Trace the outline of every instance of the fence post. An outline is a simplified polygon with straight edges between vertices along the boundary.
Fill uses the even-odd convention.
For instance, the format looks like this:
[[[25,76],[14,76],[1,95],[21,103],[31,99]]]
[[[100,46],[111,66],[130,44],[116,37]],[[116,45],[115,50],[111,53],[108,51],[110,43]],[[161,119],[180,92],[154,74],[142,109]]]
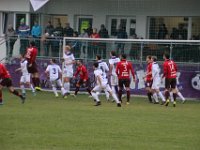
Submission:
[[[61,56],[62,50],[62,41],[64,40],[60,39],[59,46],[59,63],[61,60],[61,58],[62,54]]]
[[[142,64],[143,56],[143,52],[144,42],[141,42],[140,49],[140,64]]]
[[[172,59],[172,55],[173,47],[172,42],[170,45],[170,59]]]

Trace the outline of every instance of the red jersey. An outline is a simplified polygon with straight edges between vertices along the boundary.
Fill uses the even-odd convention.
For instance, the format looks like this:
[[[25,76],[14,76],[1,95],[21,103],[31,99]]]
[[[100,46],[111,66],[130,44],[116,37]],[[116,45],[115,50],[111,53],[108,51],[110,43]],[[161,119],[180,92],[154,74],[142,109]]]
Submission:
[[[177,67],[175,62],[171,60],[168,59],[164,61],[163,66],[163,77],[168,78],[176,78],[177,74],[176,76],[177,71]]]
[[[152,72],[151,74],[152,70],[152,63],[148,63],[146,71],[147,76],[146,74],[146,81],[151,81],[152,79]]]
[[[8,71],[4,65],[0,63],[0,79],[2,79],[11,78],[11,77]]]
[[[131,63],[127,61],[124,59],[125,60],[121,60],[121,61],[117,63],[116,69],[116,73],[119,79],[130,79],[130,71],[132,75],[135,80],[134,70]]]
[[[85,66],[83,65],[79,66],[78,67],[75,74],[74,75],[76,78],[78,74],[80,75],[80,79],[85,80],[89,79],[88,78],[88,72]]]
[[[35,62],[38,51],[36,47],[29,47],[28,49],[27,47],[26,55],[25,56],[28,61],[28,62],[32,64],[34,62]]]

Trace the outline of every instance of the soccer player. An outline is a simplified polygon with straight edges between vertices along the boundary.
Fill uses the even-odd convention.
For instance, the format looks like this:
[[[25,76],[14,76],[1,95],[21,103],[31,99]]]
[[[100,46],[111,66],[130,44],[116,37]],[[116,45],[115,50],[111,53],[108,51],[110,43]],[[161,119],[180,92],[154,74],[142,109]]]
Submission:
[[[61,86],[61,92],[63,96],[65,93],[65,91],[62,85],[61,79],[62,71],[59,65],[56,64],[56,60],[54,59],[50,59],[50,65],[48,65],[46,70],[45,72],[48,76],[49,74],[49,78],[52,85],[52,89],[55,95],[55,97],[58,97],[59,96],[57,91],[56,86],[57,84],[60,88]]]
[[[157,61],[157,57],[156,56],[152,56],[151,58],[152,64],[152,89],[154,100],[155,100],[155,104],[159,104],[157,93],[162,100],[162,104],[161,102],[162,105],[165,104],[165,99],[163,95],[160,91],[159,88],[160,90],[160,81],[161,83],[160,74],[160,69],[158,63],[155,61]]]
[[[118,78],[116,72],[116,66],[119,61],[120,63],[120,57],[119,59],[116,55],[116,52],[115,51],[111,51],[110,54],[111,58],[109,60],[110,73],[111,77],[110,78],[111,86],[113,93],[116,93],[114,94],[118,93]]]
[[[108,92],[113,97],[117,104],[117,107],[121,107],[121,104],[118,99],[115,93],[113,93],[108,83],[108,82],[107,78],[105,78],[103,73],[101,69],[99,69],[99,65],[96,61],[93,65],[95,78],[97,82],[96,86],[92,89],[91,93],[93,97],[96,101],[95,107],[96,106],[102,105],[101,104],[101,103],[98,96],[98,92],[101,92],[103,90]]]
[[[87,90],[90,95],[91,95],[90,83],[88,75],[88,72],[85,66],[85,64],[84,66],[81,60],[77,60],[77,62],[76,62],[78,66],[76,71],[73,77],[74,79],[77,78],[78,74],[79,75],[79,79],[76,84],[76,88],[75,91],[74,96],[76,96],[79,90],[81,85],[83,85]]]
[[[143,77],[143,78],[145,82],[146,89],[148,98],[150,103],[152,103],[152,93],[151,89],[152,83],[152,66],[151,57],[149,54],[146,58],[147,65],[145,77]]]
[[[35,42],[33,41],[30,42],[30,47],[28,47],[26,52],[25,57],[27,59],[28,63],[27,66],[28,64],[28,68],[27,68],[29,73],[31,73],[32,77],[32,81],[36,90],[41,91],[40,82],[39,73],[37,68],[36,59],[36,58],[38,51],[37,47],[35,46]]]
[[[27,85],[31,89],[34,96],[35,96],[35,88],[34,90],[33,86],[30,81],[30,74],[27,69],[28,67],[28,62],[25,58],[24,55],[21,54],[20,57],[20,68],[19,68],[14,71],[18,72],[16,71],[21,71],[22,73],[22,75],[20,79],[20,87],[22,91],[22,95],[25,97],[26,96],[25,85]]]
[[[100,70],[101,68],[104,78],[107,78],[107,72],[109,72],[109,69],[107,63],[102,60],[100,55],[96,55],[96,60],[99,65],[98,66]],[[108,99],[109,101],[109,95],[110,95],[108,91],[105,91],[107,101]]]
[[[120,101],[122,102],[122,94],[123,88],[125,85],[127,96],[127,104],[129,104],[130,100],[130,71],[133,77],[134,83],[135,81],[135,77],[134,70],[131,63],[126,60],[126,54],[122,54],[121,57],[121,61],[117,64],[116,69],[116,73],[118,77],[119,90],[118,95]]]
[[[176,80],[177,66],[175,62],[171,60],[170,60],[169,56],[170,57],[168,53],[164,53],[163,57],[164,61],[163,66],[163,77],[162,75],[163,79],[165,76],[165,95],[166,101],[165,106],[168,106],[169,102],[170,90],[172,91],[174,100],[173,105],[175,108],[176,106],[176,97],[177,93],[176,84]]]
[[[73,53],[71,52],[71,48],[68,44],[66,47],[65,45],[65,51],[63,55],[64,63],[63,75],[64,85],[63,85],[66,92],[64,98],[67,98],[68,93],[69,95],[70,87],[70,81],[72,77],[73,79],[73,66],[75,62],[75,59]]]
[[[2,89],[5,85],[9,90],[10,92],[17,96],[21,98],[22,103],[26,102],[25,101],[25,97],[21,96],[23,95],[21,94],[16,90],[13,88],[12,83],[11,77],[8,71],[4,65],[0,63],[0,105],[3,105],[2,93]]]
[[[183,105],[185,103],[186,99],[185,98],[179,90],[177,86],[176,85],[177,95],[181,98]],[[171,102],[174,102],[173,93],[174,92],[170,91],[170,98]]]

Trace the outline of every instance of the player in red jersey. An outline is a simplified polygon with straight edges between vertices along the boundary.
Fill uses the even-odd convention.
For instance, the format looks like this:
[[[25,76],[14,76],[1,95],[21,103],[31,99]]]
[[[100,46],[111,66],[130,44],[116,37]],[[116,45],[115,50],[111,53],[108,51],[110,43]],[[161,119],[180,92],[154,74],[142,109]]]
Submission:
[[[28,47],[26,52],[25,57],[27,59],[28,63],[28,72],[32,74],[32,81],[35,87],[35,89],[40,91],[41,90],[40,86],[40,82],[39,75],[36,62],[36,58],[38,51],[37,47],[35,46],[35,42],[33,41],[30,42],[30,47]]]
[[[169,59],[169,57],[170,57],[168,53],[165,53],[163,56],[164,61],[163,66],[163,77],[162,75],[163,79],[165,76],[165,95],[166,101],[165,106],[168,106],[169,102],[170,90],[172,91],[174,99],[173,105],[175,108],[176,104],[176,97],[177,93],[176,86],[177,66],[175,62]]]
[[[129,104],[130,98],[130,71],[133,77],[134,83],[135,81],[135,77],[134,70],[131,63],[126,60],[126,54],[122,54],[121,57],[121,61],[117,63],[116,69],[116,73],[118,77],[119,93],[118,92],[119,100],[122,101],[121,96],[122,98],[122,91],[124,86],[125,86],[127,94],[127,104]]]
[[[145,82],[146,89],[148,98],[150,103],[152,103],[152,93],[151,89],[152,83],[152,64],[151,57],[149,54],[146,58],[147,65],[145,77],[143,78]]]
[[[2,94],[2,89],[5,85],[9,90],[10,92],[17,96],[21,98],[23,104],[25,101],[25,97],[24,97],[17,91],[13,88],[12,83],[11,77],[8,71],[4,65],[0,63],[0,105],[4,104],[3,103]]]
[[[78,74],[79,75],[79,79],[76,84],[76,88],[75,91],[74,96],[76,96],[79,90],[81,85],[83,85],[87,90],[90,95],[91,95],[90,83],[88,75],[88,72],[85,66],[83,65],[81,60],[77,60],[77,64],[78,66],[76,71],[73,77],[74,79],[77,78]]]

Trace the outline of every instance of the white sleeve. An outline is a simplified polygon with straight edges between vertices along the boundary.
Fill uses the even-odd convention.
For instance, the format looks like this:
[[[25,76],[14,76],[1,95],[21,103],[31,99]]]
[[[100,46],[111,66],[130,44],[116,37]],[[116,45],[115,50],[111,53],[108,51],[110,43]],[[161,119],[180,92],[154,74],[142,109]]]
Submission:
[[[73,54],[71,56],[72,60],[75,60],[75,58]]]
[[[104,67],[105,65],[105,71],[108,72],[109,70],[107,63],[105,61]]]
[[[50,66],[48,65],[45,72],[49,72],[50,68]]]
[[[62,73],[62,71],[59,65],[58,68],[59,73]]]

